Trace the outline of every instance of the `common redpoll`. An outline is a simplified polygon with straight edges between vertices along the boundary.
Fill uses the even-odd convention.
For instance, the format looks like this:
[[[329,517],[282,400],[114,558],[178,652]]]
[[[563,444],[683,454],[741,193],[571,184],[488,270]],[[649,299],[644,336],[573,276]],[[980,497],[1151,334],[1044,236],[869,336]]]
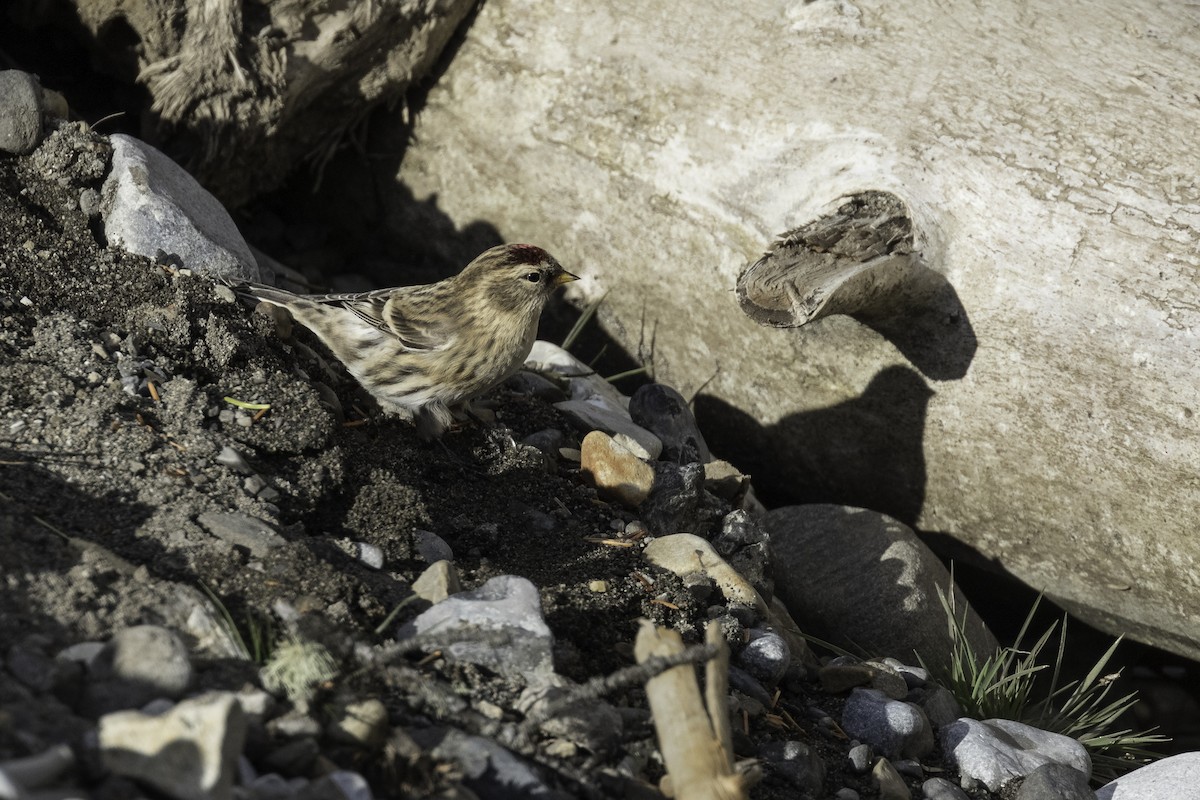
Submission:
[[[440,435],[453,421],[452,408],[459,407],[504,381],[525,362],[534,341],[541,311],[556,287],[577,279],[543,249],[526,243],[496,246],[479,255],[457,275],[432,284],[341,294],[303,295],[256,284],[234,285],[237,291],[288,311],[296,321],[311,329],[384,409],[410,414],[416,420],[419,435],[426,440]]]

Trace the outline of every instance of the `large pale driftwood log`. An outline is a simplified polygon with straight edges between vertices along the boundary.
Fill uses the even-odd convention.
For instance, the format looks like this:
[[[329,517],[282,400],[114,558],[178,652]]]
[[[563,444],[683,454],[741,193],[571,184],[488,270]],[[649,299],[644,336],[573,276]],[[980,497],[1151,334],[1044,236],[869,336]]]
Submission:
[[[1100,626],[1200,657],[1200,255],[1199,44],[1197,10],[1164,0],[1110,0],[1065,6],[1048,0],[995,4],[848,2],[632,2],[545,4],[530,0],[488,0],[417,120],[414,138],[389,199],[397,230],[429,230],[431,207],[461,227],[487,219],[508,239],[538,241],[587,279],[579,284],[591,298],[609,290],[600,318],[621,340],[688,396],[703,387],[695,406],[715,451],[748,467],[767,499],[836,502],[873,508],[956,542],[963,553],[1010,571]],[[884,316],[833,314],[792,330],[759,325],[740,309],[737,282],[775,242],[871,191],[898,197],[912,228],[912,255],[943,282],[916,303],[895,302]],[[773,251],[782,298],[757,295],[768,314],[802,310],[805,284],[788,268],[812,256],[785,244]]]
[[[227,205],[236,205],[278,183],[301,158],[321,162],[376,105],[399,98],[412,81],[426,74],[452,33],[474,4],[474,0],[381,0],[374,2],[329,3],[324,0],[267,0],[249,5],[238,0],[154,0],[132,3],[121,0],[71,0],[98,59],[145,85],[150,94],[153,129],[145,134],[181,161]]]

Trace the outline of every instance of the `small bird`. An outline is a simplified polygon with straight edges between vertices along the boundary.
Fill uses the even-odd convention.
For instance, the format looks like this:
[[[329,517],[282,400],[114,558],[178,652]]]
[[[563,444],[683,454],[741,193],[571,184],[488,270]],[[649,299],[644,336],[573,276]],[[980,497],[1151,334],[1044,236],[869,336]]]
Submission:
[[[233,286],[239,293],[287,310],[296,321],[313,331],[385,410],[409,414],[416,420],[418,435],[425,440],[440,436],[454,419],[451,409],[458,409],[515,373],[530,353],[543,307],[557,287],[577,279],[542,248],[528,244],[509,244],[491,248],[474,259],[459,274],[432,284],[383,289],[362,293],[303,295],[257,284],[241,283]]]

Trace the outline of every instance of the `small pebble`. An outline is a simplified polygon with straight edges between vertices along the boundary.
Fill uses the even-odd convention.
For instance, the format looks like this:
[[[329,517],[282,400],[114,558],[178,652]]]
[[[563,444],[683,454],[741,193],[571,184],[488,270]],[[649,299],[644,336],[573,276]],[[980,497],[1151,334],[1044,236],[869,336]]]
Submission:
[[[602,593],[608,591],[608,585],[606,581],[600,580],[592,580],[588,585],[590,591],[597,593]]]
[[[873,760],[873,755],[872,748],[867,744],[858,744],[850,749],[848,753],[848,760],[853,770],[859,774],[864,774],[870,770]]]
[[[382,569],[384,562],[384,555],[382,550],[378,547],[372,544],[365,542],[354,542],[356,557],[365,564],[375,569]]]
[[[244,475],[251,475],[255,472],[246,460],[242,453],[232,446],[225,445],[215,459],[217,463],[224,465]]]

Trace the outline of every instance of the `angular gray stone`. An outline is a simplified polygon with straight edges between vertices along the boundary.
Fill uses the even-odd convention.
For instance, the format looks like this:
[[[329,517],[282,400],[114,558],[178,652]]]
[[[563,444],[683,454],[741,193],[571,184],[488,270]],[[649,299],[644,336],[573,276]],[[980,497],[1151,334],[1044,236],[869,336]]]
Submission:
[[[629,403],[629,412],[633,421],[659,438],[663,443],[662,457],[680,464],[697,463],[704,464],[712,460],[712,456],[686,400],[673,388],[664,384],[653,383],[643,385],[634,392]]]
[[[876,752],[889,758],[922,758],[934,749],[933,731],[923,711],[909,703],[888,698],[884,693],[874,689],[855,688],[848,697],[842,713],[841,726],[849,736],[871,745]]]
[[[628,418],[627,407],[630,400],[613,385],[596,373],[593,369],[570,353],[557,345],[543,340],[536,340],[525,363],[527,367],[535,371],[552,373],[567,381],[569,399],[581,401],[600,398],[608,408],[619,409]]]
[[[450,596],[461,591],[461,586],[456,568],[452,562],[443,560],[434,563],[425,569],[412,584],[412,590],[417,596],[434,604],[438,603]]]
[[[269,282],[273,276],[259,267],[251,251],[225,208],[180,166],[158,150],[139,140],[123,134],[114,134],[110,138],[113,148],[112,169],[102,188],[101,212],[104,218],[104,231],[109,244],[154,259],[160,250],[179,257],[186,268],[214,276]]]
[[[99,722],[99,744],[102,762],[112,772],[144,782],[175,800],[226,800],[232,797],[232,784],[246,734],[246,721],[236,697],[231,692],[208,694],[181,702],[171,710],[159,716],[151,716],[135,711],[122,711],[103,716]]]
[[[658,457],[662,449],[662,443],[656,436],[632,422],[624,410],[602,397],[593,397],[586,400],[571,400],[555,403],[554,407],[571,419],[579,426],[587,430],[599,430],[614,437],[625,435],[634,441],[653,459]]]
[[[462,783],[479,797],[497,800],[517,800],[521,798],[536,798],[540,800],[568,800],[571,796],[554,789],[547,785],[532,766],[523,759],[490,739],[469,735],[452,728],[430,727],[410,731],[413,739],[436,760],[455,763],[462,772]]]
[[[1027,776],[1016,793],[1014,800],[1095,800],[1096,794],[1089,786],[1088,777],[1076,769],[1067,765],[1053,762],[1038,767]]]
[[[945,592],[952,582],[948,570],[910,528],[884,514],[843,506],[820,504],[784,507],[768,512],[761,521],[771,537],[776,592],[803,630],[833,643],[908,660],[920,654],[932,669],[947,669],[951,650],[947,616],[938,598],[938,588]],[[968,638],[976,654],[989,654],[999,647],[995,638],[955,586],[955,606],[959,615],[966,613]]]
[[[92,715],[141,706],[156,698],[179,698],[191,684],[193,672],[188,648],[176,633],[160,626],[144,625],[119,630],[105,646],[91,664],[83,707]]]
[[[417,555],[428,564],[433,564],[439,561],[454,561],[454,552],[448,543],[438,535],[432,532],[418,529],[414,531],[414,542]]]
[[[42,89],[36,76],[17,70],[2,70],[0,74],[0,151],[21,155],[32,152],[42,140],[43,124],[43,110]]]
[[[396,635],[401,640],[420,635],[424,646],[441,649],[448,659],[475,663],[528,683],[543,682],[553,674],[552,635],[542,616],[538,589],[523,577],[506,575],[492,578],[479,588],[448,597],[430,608],[402,627]]]
[[[1010,720],[998,719],[984,721],[962,718],[940,729],[939,738],[946,757],[964,777],[976,779],[994,792],[1013,778],[1025,777],[1044,764],[1056,762],[1070,766],[1086,776],[1091,775],[1091,760],[1085,748],[1075,739]]]
[[[849,749],[847,759],[854,771],[859,774],[863,774],[870,770],[874,757],[874,753],[870,745],[861,743]]]
[[[1136,769],[1108,783],[1095,792],[1097,800],[1192,800],[1200,796],[1200,752],[1189,752],[1172,756]]]
[[[935,777],[926,780],[922,785],[922,790],[925,800],[971,800],[963,790],[947,779],[939,777]]]
[[[705,500],[703,485],[703,468],[697,464],[678,465],[671,462],[656,461],[652,464],[654,476],[650,494],[639,508],[639,517],[652,532],[658,535],[668,535],[683,532],[703,533],[708,526],[702,516]]]
[[[286,544],[286,539],[279,535],[269,523],[240,512],[210,511],[199,515],[198,522],[211,534],[235,546],[242,547],[258,558],[266,557],[272,550]]]
[[[911,800],[911,793],[900,774],[887,758],[879,758],[872,769],[872,776],[878,787],[880,800]]]
[[[934,728],[938,729],[953,722],[963,716],[962,707],[951,691],[940,685],[931,685],[912,691],[908,699],[922,707]]]
[[[823,761],[813,749],[799,741],[773,741],[766,742],[759,746],[757,755],[760,760],[767,762],[768,768],[785,779],[800,792],[815,796],[819,794],[824,783],[826,771]]]

